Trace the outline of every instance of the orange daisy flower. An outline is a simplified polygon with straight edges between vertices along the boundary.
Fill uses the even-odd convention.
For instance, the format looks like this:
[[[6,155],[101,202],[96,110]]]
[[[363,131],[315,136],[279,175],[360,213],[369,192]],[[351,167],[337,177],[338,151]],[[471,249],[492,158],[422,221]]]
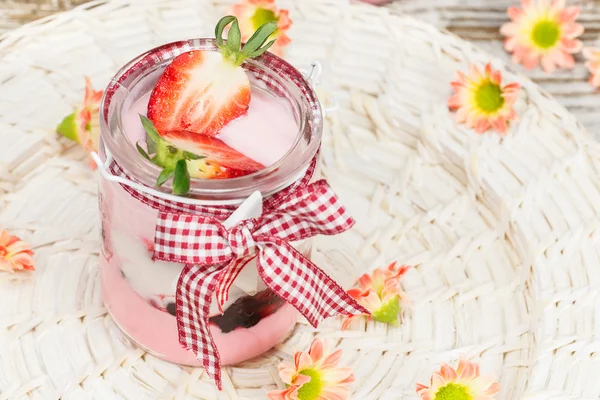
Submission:
[[[590,84],[595,87],[600,87],[600,50],[592,48],[586,48],[583,50],[583,54],[587,61],[585,65],[591,74],[590,80]]]
[[[480,376],[479,365],[476,363],[461,359],[457,368],[455,369],[446,364],[442,365],[439,372],[434,372],[431,378],[430,385],[417,384],[416,387],[417,394],[424,400],[493,400],[493,396],[497,394],[500,390],[500,386],[493,378]]]
[[[499,31],[506,36],[505,49],[513,55],[513,62],[521,63],[529,70],[541,63],[542,69],[547,72],[552,72],[557,67],[572,69],[575,64],[573,54],[578,53],[582,48],[582,42],[575,39],[583,33],[584,27],[576,22],[580,9],[575,6],[565,8],[565,0],[521,0],[521,7],[509,7],[507,13],[512,21],[504,24]]]
[[[282,362],[279,366],[279,376],[289,386],[284,390],[271,391],[268,395],[269,399],[274,400],[345,400],[349,398],[350,394],[348,387],[355,379],[351,368],[337,367],[343,351],[339,349],[330,353],[326,342],[315,337],[308,352],[295,352],[293,365]]]
[[[29,244],[15,236],[11,236],[5,229],[0,232],[0,271],[12,272],[26,270],[34,270],[33,252]]]
[[[411,267],[402,265],[398,267],[395,262],[384,268],[377,268],[370,274],[365,274],[360,277],[358,281],[359,288],[353,288],[348,290],[348,294],[356,300],[361,305],[371,312],[370,318],[380,322],[397,325],[403,304],[409,303],[408,297],[400,288],[399,280]],[[347,329],[353,319],[360,317],[360,315],[355,315],[346,318],[342,325],[342,329]]]
[[[458,80],[450,83],[455,93],[448,99],[448,105],[451,110],[457,111],[456,118],[458,123],[463,123],[472,128],[478,133],[483,133],[491,128],[502,134],[506,134],[508,127],[508,121],[517,120],[517,114],[513,107],[518,97],[521,86],[517,83],[512,83],[502,86],[502,75],[500,71],[493,70],[491,65],[487,64],[483,72],[476,66],[470,65],[468,76],[458,71]]]
[[[275,0],[242,0],[242,2],[232,6],[232,14],[238,18],[240,28],[242,35],[242,41],[246,42],[255,31],[265,23],[273,22],[277,22],[278,28],[269,39],[276,40],[275,44],[268,50],[281,57],[284,49],[291,41],[286,33],[292,25],[292,21],[289,17],[289,11],[285,9],[278,9]]]
[[[98,143],[100,130],[99,125],[99,112],[103,91],[97,91],[92,87],[91,80],[85,76],[86,86],[83,104],[77,108],[73,113],[65,117],[56,130],[60,134],[82,145],[86,152],[90,153],[98,150]],[[95,168],[95,164],[91,161],[92,168]]]

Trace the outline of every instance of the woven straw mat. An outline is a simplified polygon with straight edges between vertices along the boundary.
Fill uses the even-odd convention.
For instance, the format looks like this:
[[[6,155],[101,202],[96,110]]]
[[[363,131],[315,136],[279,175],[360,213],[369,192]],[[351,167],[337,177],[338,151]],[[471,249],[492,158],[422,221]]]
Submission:
[[[358,320],[346,331],[340,331],[340,320],[327,320],[316,331],[303,321],[283,344],[256,360],[224,369],[224,391],[219,393],[201,369],[187,369],[166,363],[132,346],[119,331],[102,305],[98,276],[99,228],[95,177],[81,148],[55,136],[53,127],[83,98],[83,74],[91,76],[96,87],[103,87],[119,67],[138,54],[161,43],[192,37],[211,36],[215,22],[226,12],[228,1],[177,0],[127,1],[97,1],[18,29],[0,39],[0,225],[35,245],[37,269],[33,274],[0,274],[0,399],[266,399],[266,391],[283,387],[277,373],[277,363],[309,345],[315,335],[332,339],[344,352],[341,364],[352,366],[356,376],[353,399],[416,399],[415,382],[426,382],[441,362],[454,362],[462,354],[481,363],[482,372],[495,374],[503,387],[498,399],[596,399],[600,393],[600,335],[600,147],[566,110],[527,79],[513,74],[500,62],[469,44],[406,16],[392,15],[385,9],[339,0],[301,0],[291,6],[294,25],[288,59],[300,68],[318,60],[325,67],[319,92],[328,108],[334,94],[340,107],[327,118],[323,152],[324,173],[357,220],[356,228],[338,237],[318,239],[315,261],[348,288],[362,272],[395,261],[416,266],[401,281],[412,302],[398,327]],[[445,105],[456,70],[489,61],[503,71],[506,80],[524,85],[517,107],[520,117],[507,136],[479,135],[457,124]]]

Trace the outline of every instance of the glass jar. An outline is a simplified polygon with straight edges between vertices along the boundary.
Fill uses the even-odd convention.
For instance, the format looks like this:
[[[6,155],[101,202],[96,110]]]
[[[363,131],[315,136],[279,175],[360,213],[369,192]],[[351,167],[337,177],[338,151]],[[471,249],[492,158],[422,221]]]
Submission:
[[[147,96],[165,67],[179,54],[192,50],[218,50],[213,39],[195,39],[164,45],[139,56],[120,70],[107,87],[100,114],[101,135],[99,149],[102,162],[99,199],[102,218],[102,247],[100,269],[103,299],[112,317],[124,333],[139,346],[161,358],[175,363],[193,366],[201,365],[193,353],[180,347],[175,312],[176,283],[184,265],[153,259],[154,234],[158,211],[131,195],[131,187],[159,198],[166,204],[174,202],[211,208],[224,219],[253,192],[260,191],[265,199],[264,207],[268,208],[274,205],[282,195],[305,177],[318,152],[322,133],[322,110],[314,92],[300,72],[281,59],[268,53],[255,60],[248,60],[244,65],[254,90],[262,91],[282,102],[298,126],[298,132],[292,146],[279,161],[251,175],[225,180],[192,180],[189,195],[184,197],[172,196],[170,182],[157,189],[154,184],[160,172],[160,168],[139,155],[126,122],[142,97]],[[210,328],[223,365],[238,363],[263,353],[285,338],[296,324],[297,311],[269,290],[256,273],[255,261],[251,261],[234,282],[222,315],[213,299],[210,321]],[[309,258],[311,247],[310,239],[291,244]],[[115,166],[125,174],[121,176],[115,172]]]

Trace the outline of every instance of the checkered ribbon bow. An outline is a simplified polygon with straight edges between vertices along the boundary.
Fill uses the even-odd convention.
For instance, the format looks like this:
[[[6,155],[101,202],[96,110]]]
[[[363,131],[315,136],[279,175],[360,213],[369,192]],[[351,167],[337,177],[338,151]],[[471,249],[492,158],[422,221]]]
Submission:
[[[351,315],[368,313],[331,278],[288,243],[321,234],[331,235],[340,233],[348,229],[354,224],[327,183],[322,180],[298,189],[277,207],[266,212],[260,218],[245,220],[228,230],[218,219],[210,216],[165,212],[160,211],[155,234],[155,249],[154,256],[158,259],[185,264],[177,285],[176,298],[176,313],[180,343],[195,353],[207,372],[222,389],[220,359],[209,329],[210,307],[214,293],[221,310],[228,297],[230,287],[247,262],[256,256],[256,263],[259,275],[270,289],[301,312],[314,327],[322,320],[337,315]]]

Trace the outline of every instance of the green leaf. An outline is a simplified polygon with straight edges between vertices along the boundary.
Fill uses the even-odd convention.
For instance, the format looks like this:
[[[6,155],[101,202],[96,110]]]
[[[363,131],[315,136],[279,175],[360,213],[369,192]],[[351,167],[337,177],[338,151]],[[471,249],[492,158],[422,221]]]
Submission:
[[[150,143],[157,145],[162,139],[159,134],[152,121],[145,116],[140,114],[140,118],[147,135],[147,143],[150,153],[154,153],[151,149]]]
[[[188,160],[197,160],[206,158],[206,156],[202,156],[189,152],[185,151],[184,153],[184,157]]]
[[[238,52],[240,51],[241,43],[241,34],[239,26],[237,19],[234,19],[233,23],[228,32],[227,45],[228,48],[233,51]]]
[[[184,160],[179,160],[176,165],[174,173],[173,186],[173,194],[179,195],[183,195],[188,193],[190,189],[190,177],[186,161]]]
[[[77,132],[77,124],[75,120],[76,118],[76,112],[72,112],[74,113],[67,115],[56,128],[56,132],[69,139],[79,143],[79,140]]]
[[[259,56],[266,52],[276,41],[277,40],[273,40],[266,45],[257,50],[252,53],[248,55],[248,58],[254,58]]]
[[[166,169],[166,168],[161,171],[161,172],[157,179],[156,185],[160,187],[161,186],[174,175],[175,171],[171,169]]]
[[[248,56],[249,56],[260,48],[277,29],[277,22],[270,22],[261,26],[248,40],[242,51]]]
[[[217,45],[220,49],[223,46],[224,42],[222,36],[225,29],[227,25],[229,25],[232,21],[236,20],[236,17],[232,16],[225,16],[218,22],[215,28],[215,36],[217,44]]]
[[[395,295],[380,307],[379,309],[372,312],[372,318],[377,321],[385,323],[396,326],[398,323],[398,318],[401,310],[401,306],[399,296]]]
[[[150,136],[151,135],[146,134],[146,145],[150,154],[154,154],[157,152],[158,144],[154,142]]]
[[[141,147],[139,143],[136,143],[136,147],[138,151],[142,156],[150,161],[152,161],[150,157],[145,150]]]

